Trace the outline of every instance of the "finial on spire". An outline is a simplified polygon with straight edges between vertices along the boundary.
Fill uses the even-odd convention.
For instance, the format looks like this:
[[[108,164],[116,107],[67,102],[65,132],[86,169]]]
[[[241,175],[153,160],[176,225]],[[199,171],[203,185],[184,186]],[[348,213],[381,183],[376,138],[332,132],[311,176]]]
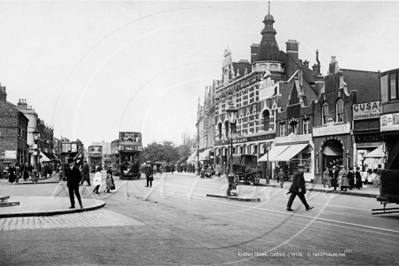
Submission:
[[[270,14],[270,1],[268,1],[268,14]]]

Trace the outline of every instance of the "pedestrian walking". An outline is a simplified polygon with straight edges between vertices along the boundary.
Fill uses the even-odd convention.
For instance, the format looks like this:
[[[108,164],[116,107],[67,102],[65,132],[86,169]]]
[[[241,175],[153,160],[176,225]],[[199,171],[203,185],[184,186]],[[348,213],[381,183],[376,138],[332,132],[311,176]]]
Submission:
[[[362,178],[360,172],[360,168],[358,167],[356,168],[355,177],[356,181],[355,185],[356,189],[359,189],[359,191],[362,187]]]
[[[173,164],[171,167],[171,173],[173,174],[175,170],[175,166]]]
[[[68,159],[69,168],[66,169],[67,185],[69,193],[70,200],[71,206],[68,208],[72,209],[75,208],[75,203],[74,194],[75,194],[78,201],[82,210],[83,206],[79,191],[79,185],[81,181],[81,175],[79,170],[75,165],[73,159]]]
[[[101,173],[101,167],[97,166],[95,175],[93,179],[93,183],[94,187],[93,193],[100,194],[99,192],[99,188],[100,188],[102,182]]]
[[[350,169],[347,175],[349,184],[349,189],[351,190],[355,188],[355,174],[353,168],[354,167],[350,167]]]
[[[15,168],[15,179],[16,183],[19,183],[19,179],[21,178],[21,169],[18,163],[17,165],[16,163]]]
[[[349,188],[349,184],[347,176],[347,172],[344,166],[342,164],[340,167],[339,175],[339,179],[340,183],[341,191],[347,191],[347,188]]]
[[[216,166],[215,170],[215,174],[219,177],[217,178],[220,178],[222,169],[221,170],[221,166],[219,162]]]
[[[283,188],[285,180],[285,176],[284,172],[282,168],[281,167],[277,176],[277,178],[279,181],[280,187]]]
[[[304,165],[300,164],[299,164],[296,172],[294,173],[291,187],[290,188],[288,193],[291,193],[289,200],[287,204],[287,211],[294,211],[291,207],[296,196],[298,196],[305,207],[307,211],[308,211],[314,208],[313,206],[309,206],[309,205],[306,200],[305,196],[306,192],[306,186],[304,176]]]
[[[335,165],[334,165],[332,170],[331,177],[331,186],[334,188],[333,191],[336,191],[336,189],[338,185],[338,180],[339,172]]]
[[[66,178],[65,170],[63,165],[61,163],[59,166],[59,182],[64,181]]]
[[[15,184],[15,180],[16,178],[15,173],[16,175],[16,170],[13,164],[11,164],[8,168],[8,179],[10,180],[8,180],[10,184],[13,184],[11,185]]]
[[[156,169],[156,165],[155,164],[153,168],[151,165],[151,163],[149,160],[146,165],[145,171],[146,179],[146,187],[152,187],[153,176],[154,174],[154,169]]]
[[[110,169],[108,169],[106,173],[107,173],[106,182],[106,187],[105,192],[107,193],[111,193],[111,190],[114,190],[115,188],[114,180],[113,179],[112,170]]]
[[[91,186],[90,181],[90,171],[89,167],[87,163],[87,160],[84,160],[82,169],[81,170],[82,180],[80,184],[81,186],[86,181],[88,185],[86,186]]]
[[[29,174],[30,170],[29,172],[29,167],[27,163],[25,163],[23,173],[23,178],[25,182],[28,178],[29,180]]]
[[[328,188],[332,187],[331,186],[331,183],[330,170],[327,166],[325,170],[323,173],[323,187],[325,188],[327,184]]]

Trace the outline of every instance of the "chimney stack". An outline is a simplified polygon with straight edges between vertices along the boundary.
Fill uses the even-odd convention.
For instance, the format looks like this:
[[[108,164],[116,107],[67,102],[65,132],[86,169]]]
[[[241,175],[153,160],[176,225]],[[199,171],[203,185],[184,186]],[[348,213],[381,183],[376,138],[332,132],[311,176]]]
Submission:
[[[26,99],[19,99],[19,101],[17,105],[20,110],[26,110],[28,109],[27,106],[28,108],[27,104]]]
[[[1,86],[1,83],[0,85],[0,101],[6,102],[7,98],[6,88],[5,86]]]
[[[256,61],[259,49],[259,44],[252,44],[250,48],[251,48],[251,64],[255,62]]]
[[[287,61],[286,72],[288,77],[292,76],[298,68],[299,63],[298,58],[299,60],[299,42],[298,42],[295,40],[288,40],[286,43],[286,52],[288,57]]]

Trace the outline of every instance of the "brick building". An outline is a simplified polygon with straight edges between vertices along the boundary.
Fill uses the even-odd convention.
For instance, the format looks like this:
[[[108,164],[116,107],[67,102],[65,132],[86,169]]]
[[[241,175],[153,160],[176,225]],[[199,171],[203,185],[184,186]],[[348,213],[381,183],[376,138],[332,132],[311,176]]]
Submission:
[[[8,165],[18,163],[20,164],[28,162],[29,147],[27,143],[28,119],[18,108],[17,106],[11,103],[7,102],[7,98],[6,87],[0,85],[0,169],[4,169]]]
[[[320,178],[322,173],[326,167],[331,167],[334,165],[343,165],[347,168],[356,165],[357,158],[355,157],[357,145],[361,146],[361,138],[357,144],[353,135],[353,105],[359,103],[365,103],[379,98],[378,83],[378,72],[363,71],[344,69],[340,69],[334,56],[332,58],[327,76],[325,78],[325,84],[321,91],[319,100],[314,105],[314,119],[313,138],[315,149],[315,170],[316,177]],[[365,135],[373,132],[377,126],[372,118],[369,122],[369,125],[376,125],[368,129]],[[357,130],[356,134],[360,135],[362,130],[367,130],[356,123]]]
[[[42,161],[47,160],[45,161],[55,158],[53,154],[54,145],[53,140],[54,130],[49,126],[44,123],[44,121],[39,118],[38,115],[32,107],[28,105],[26,99],[20,99],[17,105],[19,111],[23,113],[29,119],[28,130],[27,142],[29,147],[29,162],[34,166],[38,160],[35,158],[37,154],[37,150],[40,149],[40,155]],[[33,133],[35,130],[39,132],[38,138],[34,140],[34,135]]]

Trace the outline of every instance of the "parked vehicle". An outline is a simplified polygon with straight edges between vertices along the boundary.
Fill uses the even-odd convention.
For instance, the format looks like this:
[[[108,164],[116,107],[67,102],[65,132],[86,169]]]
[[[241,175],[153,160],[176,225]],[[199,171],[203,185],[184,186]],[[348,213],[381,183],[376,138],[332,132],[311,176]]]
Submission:
[[[248,184],[251,184],[258,185],[260,180],[261,175],[261,171],[258,167],[257,160],[257,156],[255,155],[243,154],[233,154],[233,171],[238,181],[242,181]]]

